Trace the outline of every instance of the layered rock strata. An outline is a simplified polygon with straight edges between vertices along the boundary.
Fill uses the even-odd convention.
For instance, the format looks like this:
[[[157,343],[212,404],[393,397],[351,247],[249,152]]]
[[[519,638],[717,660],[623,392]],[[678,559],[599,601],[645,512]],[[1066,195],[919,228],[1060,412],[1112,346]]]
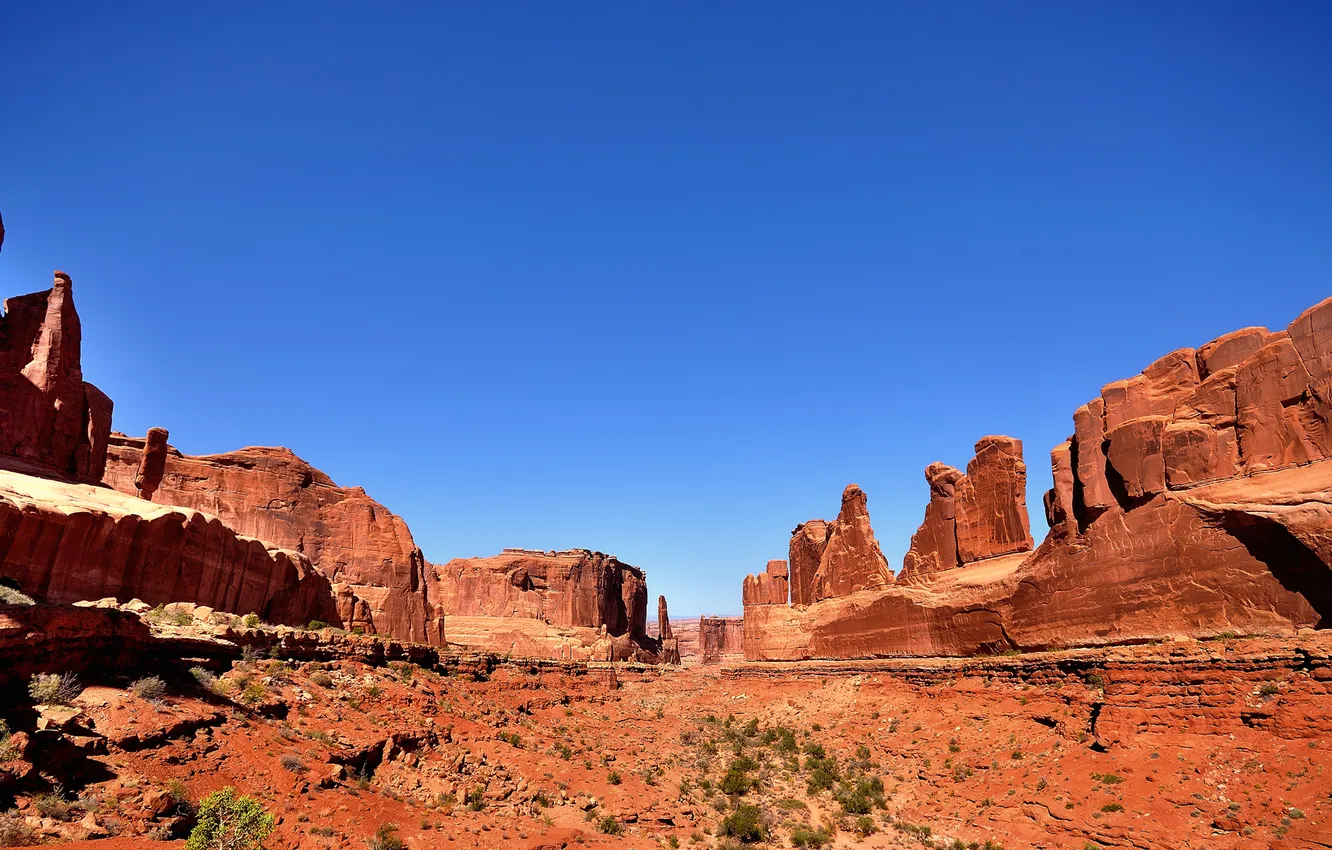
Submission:
[[[743,659],[745,653],[744,642],[744,618],[729,617],[701,616],[698,623],[698,631],[699,655],[703,664],[718,664],[728,661]]]
[[[337,587],[338,619],[348,628],[420,643],[439,644],[445,639],[442,615],[432,602],[434,577],[405,522],[359,488],[338,487],[329,477],[285,448],[249,447],[224,454],[191,456],[168,447],[154,500],[158,503],[181,506],[214,515],[238,532],[305,555]],[[146,465],[145,440],[117,434],[111,436],[105,482],[121,492],[136,493],[141,467]]]
[[[939,464],[927,469],[931,500],[897,585],[818,591],[807,605],[750,604],[745,607],[745,657],[756,660],[868,657],[882,655],[969,655],[1157,640],[1175,635],[1268,634],[1332,625],[1332,458],[1328,423],[1332,393],[1332,298],[1303,312],[1284,332],[1248,327],[1193,349],[1175,350],[1129,379],[1105,385],[1100,395],[1073,413],[1073,434],[1051,452],[1052,487],[1043,499],[1051,532],[1031,553],[1022,494],[1025,472],[1018,440],[984,437],[965,475]],[[792,543],[792,561],[812,549],[802,531]]]
[[[275,548],[262,541],[240,535],[217,518],[195,510],[154,504],[101,487],[52,480],[0,470],[0,574],[15,580],[26,594],[48,602],[65,603],[108,597],[143,600],[152,605],[187,599],[228,612],[255,612],[268,622],[300,626],[315,618],[337,623],[334,591],[327,579],[300,553]]]

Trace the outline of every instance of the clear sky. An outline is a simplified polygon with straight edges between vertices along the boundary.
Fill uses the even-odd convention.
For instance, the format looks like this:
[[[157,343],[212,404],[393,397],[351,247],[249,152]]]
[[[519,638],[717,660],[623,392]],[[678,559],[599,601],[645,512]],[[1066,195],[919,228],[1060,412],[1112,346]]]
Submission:
[[[0,202],[9,232],[0,265],[4,295],[47,287],[54,267],[71,272],[84,325],[84,374],[115,398],[115,427],[137,435],[158,424],[188,453],[285,444],[345,485],[359,485],[406,519],[429,560],[494,553],[504,546],[602,549],[643,567],[676,614],[739,613],[741,577],[786,554],[789,531],[803,519],[834,516],[848,481],[864,486],[883,551],[897,569],[928,498],[921,470],[934,459],[964,465],[978,436],[1002,432],[1025,440],[1033,530],[1041,537],[1049,449],[1070,433],[1073,408],[1164,353],[1252,323],[1279,327],[1332,290],[1332,6],[1324,2],[525,2],[360,5],[355,3],[10,3],[0,11]]]

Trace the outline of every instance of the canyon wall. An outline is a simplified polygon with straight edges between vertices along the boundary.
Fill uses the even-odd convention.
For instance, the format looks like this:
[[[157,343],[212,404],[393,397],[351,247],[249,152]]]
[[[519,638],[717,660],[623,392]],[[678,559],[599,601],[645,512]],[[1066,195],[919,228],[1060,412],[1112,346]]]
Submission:
[[[1113,382],[1073,414],[1073,434],[1051,452],[1052,487],[1043,500],[1051,531],[1033,552],[1025,508],[1025,468],[1020,441],[1004,437],[982,437],[966,473],[939,463],[926,468],[929,502],[895,584],[882,576],[868,516],[849,487],[857,527],[839,567],[827,567],[835,528],[846,523],[848,495],[837,523],[799,525],[791,539],[790,603],[754,593],[746,579],[745,654],[751,660],[869,657],[879,655],[965,655],[1155,640],[1181,634],[1200,636],[1229,632],[1265,634],[1332,625],[1332,437],[1332,298],[1303,312],[1284,332],[1250,327],[1162,357],[1132,378]]]
[[[745,654],[744,639],[744,618],[707,616],[701,616],[698,623],[698,632],[699,656],[703,664],[715,664],[743,659]]]
[[[240,533],[304,555],[339,591],[338,620],[347,628],[419,643],[438,644],[445,640],[442,614],[434,604],[433,575],[405,522],[358,488],[339,487],[326,475],[285,448],[249,447],[224,454],[191,456],[168,447],[162,472],[152,495],[155,502],[189,508],[211,514]],[[111,435],[105,474],[106,483],[125,494],[137,493],[145,439]]]
[[[0,575],[16,580],[25,593],[47,602],[66,603],[110,597],[126,600],[137,598],[151,604],[187,600],[228,612],[255,612],[269,622],[302,626],[314,619],[337,621],[335,593],[327,579],[300,553],[275,548],[262,541],[240,535],[216,518],[193,510],[151,503],[104,488],[0,470]]]

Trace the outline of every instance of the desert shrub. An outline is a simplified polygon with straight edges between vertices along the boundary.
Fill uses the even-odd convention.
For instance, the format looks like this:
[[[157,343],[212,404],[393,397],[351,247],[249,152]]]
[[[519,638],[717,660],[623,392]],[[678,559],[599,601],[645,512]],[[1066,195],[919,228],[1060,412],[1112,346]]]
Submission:
[[[877,829],[872,818],[866,814],[858,817],[855,823],[855,830],[862,838],[867,837],[877,831]]]
[[[131,691],[140,698],[151,701],[158,701],[166,695],[166,683],[158,676],[149,676],[134,681],[130,686]]]
[[[1271,682],[1270,681],[1262,684],[1259,688],[1259,694],[1263,696],[1271,696],[1277,694],[1279,691],[1279,685],[1275,682]]]
[[[303,773],[309,769],[306,766],[300,758],[294,754],[288,753],[281,756],[280,763],[284,769],[294,773]]]
[[[193,666],[189,672],[200,685],[210,690],[214,689],[217,678],[212,672],[201,666]]]
[[[1123,811],[1123,807],[1121,804],[1114,802],[1105,804],[1101,807],[1101,811],[1108,813]]]
[[[52,791],[40,795],[33,800],[34,807],[40,816],[50,818],[59,821],[67,821],[74,820],[77,812],[81,813],[76,803],[68,798],[61,786],[57,785]]]
[[[1092,776],[1093,780],[1105,784],[1118,784],[1123,782],[1122,776],[1112,773],[1105,774],[1095,773]]]
[[[177,608],[168,615],[168,621],[173,625],[182,627],[191,625],[194,621],[194,617],[189,611],[182,608]]]
[[[0,847],[14,847],[36,845],[40,842],[39,836],[20,819],[6,814],[0,814]]]
[[[318,620],[311,620],[307,626],[307,630],[314,631],[321,631],[330,628],[330,624],[324,621]],[[387,824],[380,827],[382,829],[388,826],[392,826]]]
[[[825,827],[814,829],[805,825],[800,825],[793,829],[790,837],[791,845],[797,848],[820,848],[832,842],[833,834]]]
[[[398,830],[397,825],[390,823],[380,824],[372,838],[367,841],[367,847],[371,850],[405,850],[407,844],[395,834]]]
[[[480,786],[476,786],[469,790],[466,799],[467,808],[472,811],[480,811],[485,808],[484,793],[484,789]]]
[[[623,829],[620,823],[613,815],[607,815],[598,822],[597,828],[600,833],[608,835],[618,835],[622,834]]]
[[[0,604],[30,606],[35,604],[35,600],[16,589],[4,585],[0,585]]]
[[[19,754],[16,747],[11,744],[10,740],[13,734],[9,724],[4,720],[0,718],[0,762],[7,761],[18,758]]]
[[[250,613],[245,615],[241,619],[242,625],[247,628],[255,628],[260,627],[261,621],[259,617],[256,613]]]
[[[238,796],[233,788],[228,786],[207,796],[198,807],[197,824],[191,832],[186,845],[187,850],[261,850],[264,840],[273,832],[275,817],[264,810],[258,801],[248,796]]]
[[[878,776],[868,779],[859,779],[853,784],[846,782],[840,784],[834,796],[845,814],[868,815],[876,806],[882,808],[886,806],[883,782]]]
[[[176,810],[178,814],[185,815],[192,814],[194,808],[189,796],[188,787],[179,779],[173,778],[168,782],[166,790],[176,805]]]
[[[261,682],[253,681],[246,685],[242,693],[241,698],[244,703],[248,705],[253,705],[263,700],[267,695],[267,691]]]
[[[329,674],[322,672],[316,672],[310,676],[310,682],[314,685],[325,688],[329,688],[334,685],[334,681]]]
[[[622,781],[622,778],[618,771],[613,770],[609,773],[607,781],[611,785],[620,785]]]
[[[721,821],[717,829],[717,836],[732,837],[743,843],[756,843],[766,840],[767,832],[762,813],[757,806],[745,804],[737,807],[735,811]]]
[[[740,769],[733,763],[721,781],[720,788],[723,793],[731,796],[744,795],[752,788],[753,781],[746,772]]]
[[[33,674],[29,684],[29,693],[34,702],[41,704],[68,705],[80,694],[82,689],[73,673],[55,674]]]

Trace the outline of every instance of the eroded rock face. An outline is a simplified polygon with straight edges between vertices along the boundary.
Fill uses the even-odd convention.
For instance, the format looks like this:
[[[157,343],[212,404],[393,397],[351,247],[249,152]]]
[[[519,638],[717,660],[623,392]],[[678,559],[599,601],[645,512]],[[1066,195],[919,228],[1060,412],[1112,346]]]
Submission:
[[[827,522],[820,518],[799,525],[793,530],[789,546],[789,591],[791,604],[802,607],[814,602],[814,579],[827,544],[829,528]]]
[[[6,299],[0,323],[0,454],[16,458],[26,464],[24,471],[76,481],[97,482],[102,478],[111,423],[112,401],[99,390],[83,380],[81,365],[81,328],[68,275],[57,270],[51,290]]]
[[[189,456],[170,448],[165,452],[164,467],[154,498],[157,503],[187,507],[216,516],[238,532],[305,555],[334,585],[339,620],[347,627],[421,643],[443,643],[444,621],[433,601],[433,575],[404,521],[367,495],[363,489],[338,487],[330,478],[285,448],[251,447],[219,455]],[[112,436],[104,481],[122,493],[137,493],[136,480],[144,463],[144,440],[117,434]],[[201,601],[182,596],[179,601]]]
[[[681,664],[681,655],[679,642],[674,635],[669,616],[667,602],[663,594],[658,600],[658,622],[660,650],[662,663],[676,665]]]
[[[846,595],[860,590],[890,586],[895,580],[872,530],[865,492],[857,485],[852,483],[844,490],[841,509],[837,518],[829,527],[827,541],[813,581],[813,598],[817,600]]]
[[[959,566],[956,524],[956,489],[958,483],[964,476],[960,469],[935,461],[925,468],[925,476],[929,489],[930,498],[922,524],[912,538],[910,547],[904,559],[902,572],[898,575],[898,581],[909,582],[920,581],[938,572]]]
[[[126,600],[136,598],[151,604],[188,600],[237,615],[253,612],[272,623],[303,625],[314,619],[338,623],[331,583],[303,556],[239,534],[218,519],[195,510],[155,504],[105,488],[48,479],[0,470],[0,574],[17,580],[24,592],[46,602],[64,603],[113,597]]]
[[[746,658],[760,660],[914,654],[969,655],[1163,639],[1175,635],[1288,633],[1301,627],[1332,627],[1332,447],[1328,442],[1329,380],[1332,376],[1332,298],[1303,312],[1284,332],[1248,328],[1161,358],[1136,377],[1107,384],[1101,395],[1074,413],[1074,435],[1051,453],[1053,486],[1044,499],[1052,531],[1037,550],[966,561],[994,549],[963,544],[965,524],[964,494],[991,493],[990,509],[976,511],[1009,538],[1021,536],[1025,524],[1004,514],[993,493],[1019,491],[1020,446],[981,441],[976,460],[953,486],[958,558],[968,569],[937,571],[926,581],[909,580],[927,558],[938,558],[947,505],[931,483],[931,505],[899,585],[822,598],[806,607],[746,606]],[[990,486],[969,485],[985,447],[996,455],[987,473]]]
[[[702,616],[698,625],[700,653],[703,664],[719,664],[729,660],[737,660],[745,656],[744,640],[745,636],[744,618]],[[763,606],[776,610],[784,610],[773,606]]]
[[[605,628],[610,636],[624,636],[646,645],[646,576],[641,569],[624,563],[613,556],[582,549],[551,552],[507,548],[499,555],[482,558],[456,558],[436,568],[439,591],[439,605],[446,616],[476,616],[536,619],[555,626]]]
[[[765,572],[757,575],[749,575],[744,579],[742,591],[743,605],[786,605],[788,601],[788,570],[786,561],[778,560],[770,560],[767,564]]]

